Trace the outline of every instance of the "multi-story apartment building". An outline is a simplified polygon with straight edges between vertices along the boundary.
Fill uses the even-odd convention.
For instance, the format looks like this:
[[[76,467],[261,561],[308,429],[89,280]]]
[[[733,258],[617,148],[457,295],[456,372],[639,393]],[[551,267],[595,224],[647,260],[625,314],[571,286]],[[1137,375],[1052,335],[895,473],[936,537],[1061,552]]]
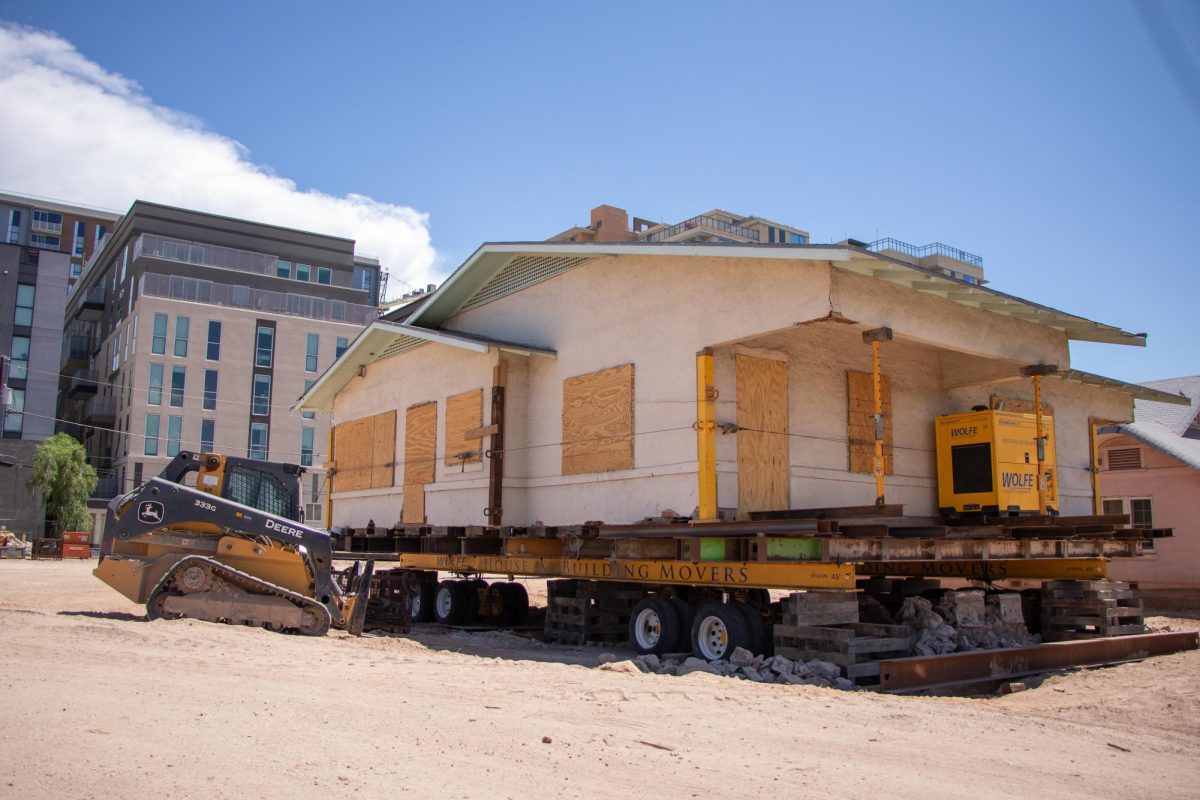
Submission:
[[[60,413],[68,431],[81,437],[102,477],[94,497],[97,518],[105,501],[154,475],[180,450],[202,450],[301,464],[309,470],[304,485],[309,519],[320,521],[325,487],[322,466],[327,448],[329,419],[291,411],[291,404],[378,314],[381,269],[377,260],[355,256],[351,240],[136,201],[84,270],[68,299],[61,372],[65,375]]]
[[[714,209],[677,223],[655,222],[636,217],[631,222],[627,210],[607,205],[592,208],[589,226],[575,226],[551,237],[547,241],[576,242],[714,243],[739,244],[810,244],[810,236],[807,231],[760,217],[737,214],[719,209]],[[849,244],[971,283],[985,284],[981,258],[975,254],[937,242],[918,247],[891,237],[869,242],[848,239],[838,244]]]
[[[0,470],[0,523],[15,531],[32,536],[42,536],[44,517],[40,501],[25,489],[37,444],[55,432],[54,408],[57,400],[63,308],[67,293],[70,258],[64,253],[13,244],[0,244],[0,357],[0,382],[6,389],[0,397],[1,418],[0,461],[12,465]]]
[[[69,281],[73,283],[78,278],[83,266],[99,248],[106,235],[111,232],[120,215],[106,210],[17,194],[0,193],[0,222],[3,226],[3,242],[65,253],[69,256]]]

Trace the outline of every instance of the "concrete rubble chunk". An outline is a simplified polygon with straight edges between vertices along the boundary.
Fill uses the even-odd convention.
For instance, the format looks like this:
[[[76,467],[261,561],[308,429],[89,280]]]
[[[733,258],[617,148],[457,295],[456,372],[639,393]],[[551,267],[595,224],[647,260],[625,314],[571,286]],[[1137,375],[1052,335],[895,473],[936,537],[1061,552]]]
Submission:
[[[730,662],[740,667],[752,665],[756,657],[754,654],[742,647],[736,647],[731,656]]]
[[[597,664],[603,664],[610,663],[622,660],[620,657],[612,653],[605,652],[600,654],[597,658]]]
[[[849,678],[839,677],[833,680],[833,684],[834,688],[845,690],[850,690],[854,688],[854,683]]]
[[[599,665],[599,669],[603,671],[607,671],[632,674],[639,674],[643,670],[632,660],[619,661],[607,662]]]
[[[793,662],[789,659],[782,656],[774,656],[770,665],[770,669],[774,672],[781,675],[786,675],[791,674],[794,670]]]
[[[841,668],[835,664],[817,659],[814,659],[806,663],[806,666],[812,676],[828,681],[832,681],[841,676]]]
[[[659,657],[654,654],[643,654],[634,659],[639,666],[643,667],[645,671],[652,672],[658,670],[661,665]]]
[[[704,660],[696,657],[688,657],[677,670],[677,674],[681,676],[695,672],[700,672],[717,673],[717,669]]]
[[[760,682],[763,680],[756,669],[751,666],[742,666],[740,669],[738,674],[747,679],[756,682]]]
[[[768,667],[763,667],[758,670],[761,679],[765,681],[774,681],[775,677],[775,673]]]

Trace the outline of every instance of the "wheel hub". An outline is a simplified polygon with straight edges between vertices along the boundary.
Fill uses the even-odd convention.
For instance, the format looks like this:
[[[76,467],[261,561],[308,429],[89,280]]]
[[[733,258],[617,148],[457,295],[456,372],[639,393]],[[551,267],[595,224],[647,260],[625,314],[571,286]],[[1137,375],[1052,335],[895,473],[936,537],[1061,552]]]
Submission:
[[[728,646],[728,632],[724,623],[718,618],[713,615],[704,619],[701,623],[698,640],[698,644],[703,656],[710,661],[723,658]]]
[[[637,617],[635,630],[639,646],[645,649],[655,648],[661,637],[661,620],[658,614],[652,609],[646,608]]]

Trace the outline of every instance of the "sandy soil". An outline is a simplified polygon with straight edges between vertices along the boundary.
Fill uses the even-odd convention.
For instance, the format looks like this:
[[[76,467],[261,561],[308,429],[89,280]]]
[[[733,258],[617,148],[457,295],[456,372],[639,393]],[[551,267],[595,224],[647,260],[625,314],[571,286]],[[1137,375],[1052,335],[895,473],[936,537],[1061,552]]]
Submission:
[[[190,621],[145,622],[141,610],[89,575],[94,562],[0,562],[0,718],[3,728],[0,798],[372,798],[679,797],[1168,798],[1195,798],[1200,777],[1200,651],[1051,678],[1032,691],[991,699],[897,697],[796,686],[765,686],[698,673],[682,678],[596,670],[597,649],[547,646],[504,633],[463,634],[424,628],[409,638],[334,634],[318,640]],[[1157,620],[1156,625],[1198,626],[1196,620]]]

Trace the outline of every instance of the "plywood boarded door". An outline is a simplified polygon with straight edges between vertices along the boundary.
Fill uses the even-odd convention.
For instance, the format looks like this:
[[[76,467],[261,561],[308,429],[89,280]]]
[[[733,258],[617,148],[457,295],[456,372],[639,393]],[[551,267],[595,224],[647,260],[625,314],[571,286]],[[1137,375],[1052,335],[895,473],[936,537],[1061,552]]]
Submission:
[[[754,511],[778,510],[789,508],[788,407],[788,370],[786,361],[760,358],[736,353],[737,426],[738,506],[739,516]]]
[[[437,402],[428,402],[408,407],[406,414],[403,510],[402,521],[406,524],[423,524],[425,520],[425,484],[435,481],[437,413]]]
[[[874,446],[875,436],[874,413],[874,386],[872,373],[847,371],[849,466],[849,472],[874,474]],[[884,445],[883,450],[885,473],[889,475],[894,473],[891,387],[889,377],[881,375],[880,382],[881,403],[884,420]]]

